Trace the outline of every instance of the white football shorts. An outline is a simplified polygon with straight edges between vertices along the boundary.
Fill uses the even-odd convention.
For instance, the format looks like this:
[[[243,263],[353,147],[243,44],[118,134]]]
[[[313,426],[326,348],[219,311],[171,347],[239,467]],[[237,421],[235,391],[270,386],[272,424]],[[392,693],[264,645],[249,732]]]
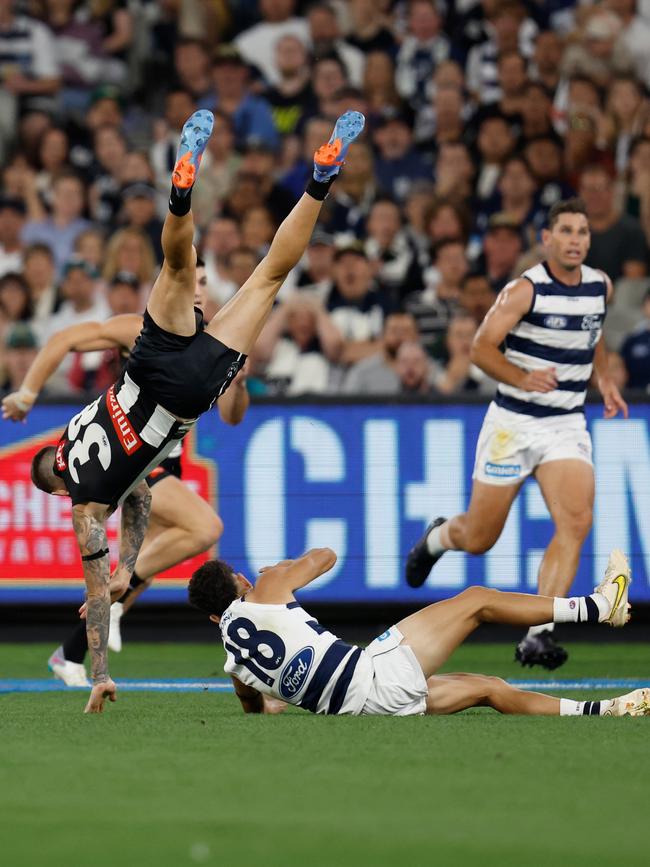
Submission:
[[[407,645],[402,644],[403,636],[397,627],[393,626],[369,644],[365,651],[371,658],[374,674],[371,689],[362,711],[362,715],[390,715],[394,716],[421,715],[425,713],[428,688],[423,672],[412,649]]]
[[[560,460],[579,460],[592,465],[592,444],[583,413],[574,413],[564,416],[535,417],[509,411],[492,403],[488,408],[477,443],[473,478],[488,484],[499,485],[509,485],[519,483],[532,473],[536,467],[548,462]]]

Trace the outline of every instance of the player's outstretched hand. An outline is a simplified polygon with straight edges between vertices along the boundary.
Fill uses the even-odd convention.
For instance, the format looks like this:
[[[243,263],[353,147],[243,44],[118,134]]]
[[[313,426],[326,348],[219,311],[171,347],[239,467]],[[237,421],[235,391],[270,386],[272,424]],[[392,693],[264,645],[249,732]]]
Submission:
[[[527,373],[522,383],[521,388],[526,391],[532,392],[547,393],[554,390],[557,386],[556,368],[550,367],[549,368],[534,370]]]
[[[2,415],[5,420],[20,421],[24,421],[34,403],[27,396],[20,392],[15,392],[6,396],[2,401]]]
[[[599,387],[603,398],[604,406],[604,419],[610,419],[616,417],[620,411],[624,418],[628,419],[628,406],[622,397],[619,390],[615,384],[608,380],[604,381],[600,380]]]
[[[101,683],[95,684],[92,688],[90,696],[83,713],[103,713],[104,702],[107,698],[110,702],[115,702],[117,697],[117,689],[115,684],[110,678],[106,681]]]

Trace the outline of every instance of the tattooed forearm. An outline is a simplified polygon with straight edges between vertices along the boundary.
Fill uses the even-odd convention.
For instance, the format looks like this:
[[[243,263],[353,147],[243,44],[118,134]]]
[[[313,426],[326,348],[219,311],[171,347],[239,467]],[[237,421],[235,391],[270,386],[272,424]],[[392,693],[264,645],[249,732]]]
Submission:
[[[127,572],[130,578],[134,570],[138,555],[147,529],[151,506],[151,494],[146,483],[142,482],[125,500],[122,509],[120,552],[120,568]]]
[[[83,572],[87,590],[87,612],[86,625],[89,649],[91,654],[92,676],[95,683],[105,682],[109,678],[107,646],[109,626],[110,597],[109,588],[110,573],[108,547],[103,515],[93,513],[93,506],[75,505],[72,511],[73,524],[82,557]]]

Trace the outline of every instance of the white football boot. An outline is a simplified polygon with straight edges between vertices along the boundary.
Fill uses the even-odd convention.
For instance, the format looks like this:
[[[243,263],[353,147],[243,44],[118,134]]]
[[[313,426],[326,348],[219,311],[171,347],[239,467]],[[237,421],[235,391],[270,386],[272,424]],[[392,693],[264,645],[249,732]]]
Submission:
[[[609,614],[600,621],[615,627],[623,627],[629,619],[628,587],[631,582],[631,572],[628,560],[623,552],[619,549],[614,549],[610,555],[604,579],[593,591],[605,597],[610,606]]]
[[[108,648],[114,652],[119,653],[122,648],[122,642],[120,625],[120,621],[123,614],[123,603],[115,602],[110,606],[110,619],[108,641]]]
[[[628,715],[631,716],[650,716],[650,688],[640,688],[620,697],[611,700],[610,704],[611,706],[604,711],[604,716],[614,716],[619,717]]]
[[[65,659],[62,646],[59,646],[53,653],[48,660],[48,667],[55,677],[62,680],[68,686],[73,686],[90,687],[91,685],[88,679],[86,670],[83,664],[71,662]]]

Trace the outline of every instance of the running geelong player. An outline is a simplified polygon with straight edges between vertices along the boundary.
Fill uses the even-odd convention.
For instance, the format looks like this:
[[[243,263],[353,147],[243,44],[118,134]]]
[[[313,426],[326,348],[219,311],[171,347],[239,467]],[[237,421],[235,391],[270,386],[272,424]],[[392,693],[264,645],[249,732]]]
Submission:
[[[650,689],[641,689],[612,700],[578,702],[517,689],[498,678],[471,674],[435,674],[459,645],[483,622],[527,625],[549,622],[599,622],[622,627],[629,618],[627,597],[630,574],[626,558],[620,551],[612,552],[604,579],[590,596],[565,599],[505,592],[474,586],[454,598],[433,604],[396,624],[372,642],[365,650],[341,641],[309,615],[294,598],[294,592],[330,570],[336,562],[336,554],[328,548],[312,550],[299,559],[283,561],[262,571],[254,585],[222,561],[207,561],[192,575],[188,589],[190,602],[207,613],[220,628],[226,654],[225,668],[246,713],[276,713],[279,699],[317,714],[392,715],[450,714],[475,706],[489,706],[502,713],[549,715],[650,715]]]
[[[86,712],[102,712],[105,699],[115,700],[116,688],[108,673],[107,649],[110,601],[120,597],[128,587],[146,530],[151,498],[144,478],[165,459],[201,415],[223,394],[243,365],[272,308],[277,291],[305,251],[330,186],[342,164],[350,143],[363,131],[364,117],[356,111],[340,116],[329,143],[320,148],[314,156],[315,170],[303,196],[279,228],[268,253],[248,280],[204,329],[201,311],[194,309],[196,253],[192,243],[194,225],[190,210],[192,188],[214,121],[210,111],[198,111],[187,121],[183,129],[162,238],[165,260],[147,303],[143,327],[120,379],[95,401],[72,419],[58,445],[46,447],[33,458],[32,478],[37,487],[51,494],[71,496],[73,523],[81,554],[87,591],[87,628],[94,683]],[[120,556],[116,571],[110,577],[105,522],[119,504],[123,504]]]
[[[145,478],[152,495],[150,521],[129,586],[123,596],[111,605],[108,648],[117,652],[121,650],[120,620],[141,594],[150,586],[156,575],[207,550],[218,541],[223,531],[223,524],[220,518],[202,498],[181,481],[182,467],[181,459],[182,442],[169,456]],[[90,322],[68,327],[58,332],[42,347],[27,373],[19,391],[5,397],[2,403],[4,418],[18,421],[26,418],[47,381],[69,352],[90,352],[116,348],[124,360],[128,357],[143,326],[143,316],[135,314],[127,314],[110,318],[105,322]],[[89,685],[84,663],[88,645],[85,622],[81,621],[64,642],[50,657],[47,664],[52,672],[70,686]],[[238,425],[248,409],[249,399],[242,370],[228,390],[217,402],[221,419],[227,424]],[[197,260],[194,306],[203,311],[207,298],[207,278],[202,260]]]
[[[582,408],[593,368],[605,406],[605,418],[614,418],[620,410],[627,418],[627,406],[608,374],[607,353],[601,330],[612,288],[608,275],[583,265],[590,245],[590,232],[584,205],[578,198],[556,203],[550,211],[548,228],[541,233],[547,259],[504,288],[476,334],[471,360],[500,383],[495,400],[488,409],[477,445],[471,499],[467,512],[449,519],[436,518],[407,556],[406,579],[411,587],[422,586],[431,569],[446,550],[461,550],[480,555],[491,548],[499,538],[512,504],[525,478],[534,473],[555,526],[555,533],[543,557],[538,576],[538,593],[547,596],[566,596],[575,577],[582,545],[591,527],[594,487],[591,441]],[[567,652],[552,640],[553,622],[533,626],[517,647],[516,658],[524,665],[540,664],[552,670],[567,660]],[[499,348],[505,340],[505,353]]]

